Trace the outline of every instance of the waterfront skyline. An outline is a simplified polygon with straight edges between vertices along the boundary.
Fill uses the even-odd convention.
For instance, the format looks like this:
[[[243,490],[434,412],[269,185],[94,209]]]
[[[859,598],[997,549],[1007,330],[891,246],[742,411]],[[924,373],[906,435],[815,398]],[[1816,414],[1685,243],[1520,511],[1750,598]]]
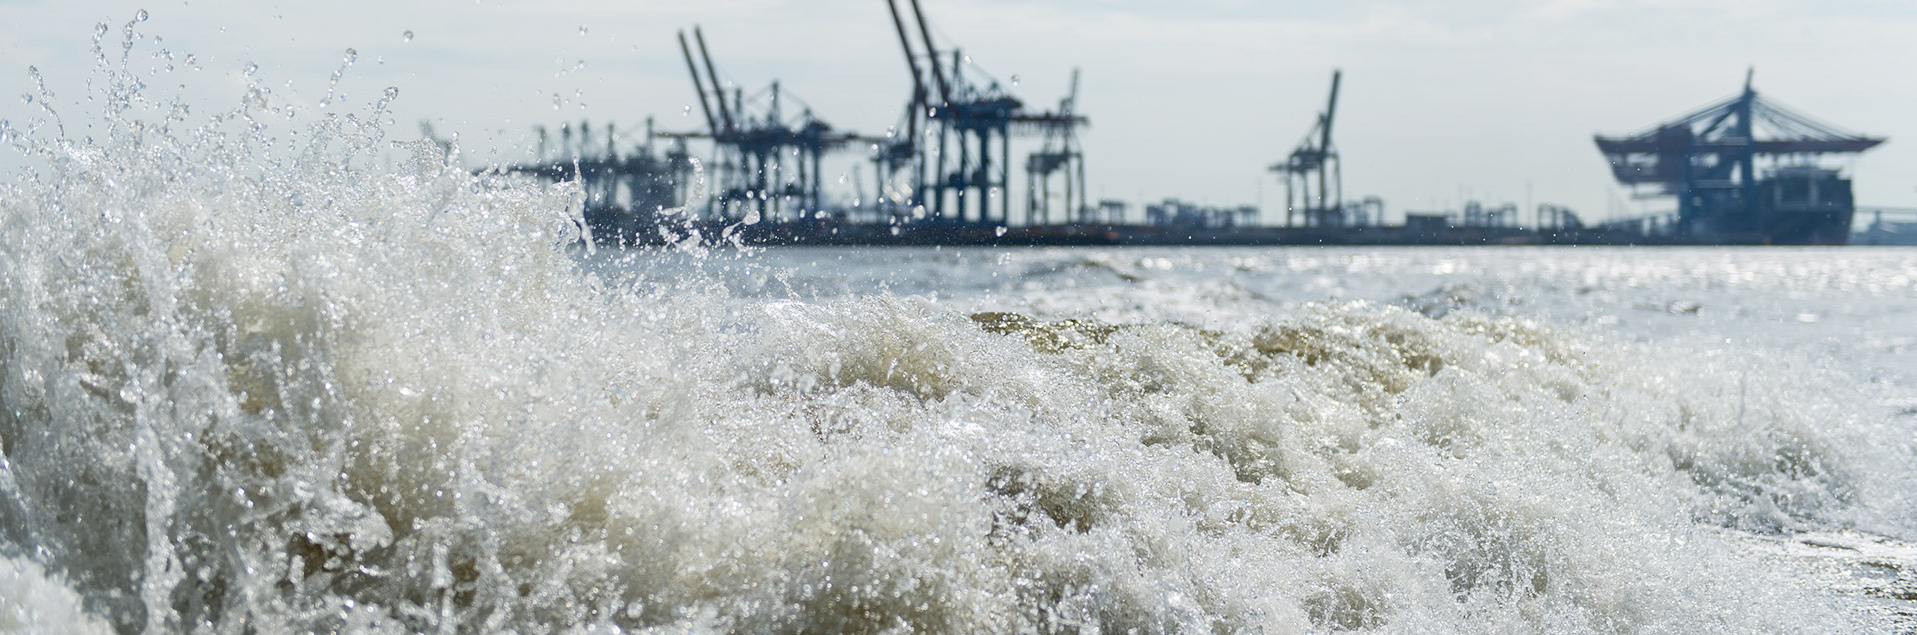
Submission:
[[[1304,137],[1324,103],[1332,68],[1345,71],[1335,141],[1343,156],[1346,197],[1381,196],[1393,220],[1408,211],[1455,209],[1463,201],[1569,204],[1589,222],[1646,210],[1613,182],[1590,136],[1632,132],[1737,92],[1749,67],[1765,96],[1845,129],[1891,139],[1884,146],[1843,163],[1854,178],[1859,206],[1917,208],[1917,88],[1879,71],[1917,61],[1902,35],[1917,27],[1917,7],[1888,2],[1645,2],[1589,0],[1448,3],[1441,9],[1403,1],[1335,5],[1214,1],[1171,8],[1143,2],[1036,2],[923,0],[940,49],[961,47],[977,64],[1036,109],[1054,108],[1076,66],[1083,74],[1079,108],[1093,124],[1082,132],[1091,196],[1139,204],[1171,197],[1218,206],[1258,204],[1267,223],[1282,218],[1283,184],[1267,170]],[[92,62],[87,43],[95,23],[125,24],[142,7],[151,16],[137,31],[163,40],[135,50],[191,52],[202,71],[151,82],[150,95],[181,90],[208,108],[238,103],[248,62],[289,106],[314,112],[347,47],[359,54],[340,85],[341,103],[362,108],[388,86],[400,87],[391,136],[412,139],[422,118],[443,134],[458,133],[469,165],[529,159],[533,126],[588,120],[636,133],[651,115],[661,130],[690,131],[704,127],[673,33],[700,24],[724,79],[753,91],[773,80],[837,128],[878,136],[898,122],[910,85],[885,6],[876,0],[799,3],[736,0],[689,6],[597,2],[278,6],[200,0],[175,4],[0,2],[8,90],[33,93],[24,67],[38,67],[61,103],[82,97]],[[828,196],[849,196],[854,182],[873,178],[858,152],[827,161]],[[17,97],[0,108],[0,118],[24,121],[33,107]],[[1014,156],[1013,189],[1023,190],[1022,157]],[[1014,154],[1037,148],[1027,138]]]

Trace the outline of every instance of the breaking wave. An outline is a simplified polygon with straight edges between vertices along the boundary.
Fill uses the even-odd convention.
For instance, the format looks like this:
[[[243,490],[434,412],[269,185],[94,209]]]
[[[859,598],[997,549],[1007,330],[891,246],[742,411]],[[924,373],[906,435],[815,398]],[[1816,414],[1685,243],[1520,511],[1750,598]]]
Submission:
[[[822,298],[777,292],[747,252],[582,254],[575,190],[464,170],[437,145],[386,140],[382,113],[394,90],[355,115],[306,110],[255,82],[238,105],[198,120],[152,98],[123,60],[104,74],[95,138],[69,138],[53,114],[4,138],[31,161],[0,203],[0,591],[16,609],[0,627],[224,632],[656,630],[662,632],[1820,631],[1852,627],[1816,590],[1767,566],[1727,534],[1902,526],[1908,457],[1875,440],[1873,412],[1845,405],[1840,379],[1709,348],[1658,348],[1522,316],[1455,310],[1436,318],[1392,304],[1342,302],[1273,306],[1218,327],[1140,309],[1130,320],[957,309],[908,289]]]

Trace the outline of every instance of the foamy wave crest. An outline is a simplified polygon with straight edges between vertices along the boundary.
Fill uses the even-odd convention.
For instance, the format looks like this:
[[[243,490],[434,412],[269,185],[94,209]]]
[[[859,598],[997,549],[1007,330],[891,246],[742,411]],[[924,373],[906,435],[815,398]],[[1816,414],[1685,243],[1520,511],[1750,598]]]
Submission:
[[[43,125],[7,135],[39,163],[5,192],[0,249],[0,527],[10,584],[42,615],[148,631],[550,631],[1109,632],[1842,630],[1844,618],[1729,545],[1719,531],[1843,524],[1872,486],[1856,474],[1873,456],[1803,390],[1708,358],[1615,344],[1519,318],[1431,317],[1367,303],[1316,305],[1220,330],[1158,320],[1121,324],[953,312],[933,302],[881,294],[814,302],[733,297],[692,265],[663,280],[636,254],[634,279],[614,284],[577,265],[578,199],[574,190],[463,172],[432,144],[410,144],[411,163],[380,170],[382,99],[360,116],[313,115],[307,127],[276,132],[261,115],[291,106],[255,84],[242,105],[197,124],[142,99],[132,72],[101,83],[121,100],[100,116],[108,135],[75,141]]]

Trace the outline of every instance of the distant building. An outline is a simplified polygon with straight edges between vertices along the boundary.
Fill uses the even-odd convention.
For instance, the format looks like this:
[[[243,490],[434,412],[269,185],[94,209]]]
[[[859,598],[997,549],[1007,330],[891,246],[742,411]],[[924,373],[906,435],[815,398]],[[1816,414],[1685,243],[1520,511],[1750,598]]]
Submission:
[[[1151,225],[1165,227],[1219,229],[1253,225],[1259,210],[1254,206],[1241,206],[1234,208],[1217,208],[1200,206],[1175,199],[1166,199],[1163,203],[1146,205],[1146,222]]]
[[[1462,211],[1406,212],[1405,228],[1412,233],[1434,234],[1445,230],[1461,228],[1514,228],[1518,220],[1518,206],[1508,203],[1493,207],[1474,201],[1468,201]]]
[[[1874,216],[1873,221],[1853,238],[1853,244],[1864,245],[1876,245],[1917,246],[1917,222],[1909,221],[1903,222],[1885,221],[1880,210]]]
[[[1417,213],[1407,212],[1405,219],[1405,226],[1406,230],[1413,233],[1430,235],[1439,233],[1450,228],[1451,224],[1448,217],[1441,213]]]
[[[1101,199],[1095,209],[1095,215],[1088,220],[1092,222],[1119,224],[1126,222],[1129,215],[1129,203],[1115,199]]]

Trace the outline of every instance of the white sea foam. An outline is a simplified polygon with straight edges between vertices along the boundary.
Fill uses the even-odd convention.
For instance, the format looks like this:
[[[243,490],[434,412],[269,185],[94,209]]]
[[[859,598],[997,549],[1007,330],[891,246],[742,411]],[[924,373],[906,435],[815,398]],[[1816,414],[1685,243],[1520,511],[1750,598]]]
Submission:
[[[1912,538],[1910,424],[1804,346],[1726,343],[1710,334],[1801,308],[1765,296],[1777,284],[1813,299],[1909,294],[1909,282],[1839,275],[1814,266],[1768,270],[1728,255],[1718,273],[1685,271],[1683,254],[1512,252],[923,250],[581,253],[573,190],[465,172],[431,144],[406,144],[401,168],[380,169],[382,102],[350,120],[336,109],[288,132],[256,115],[286,105],[257,84],[236,108],[188,125],[115,71],[98,83],[109,105],[94,141],[23,126],[8,138],[38,163],[0,198],[0,452],[0,581],[18,624],[166,631],[656,630],[662,632],[1840,631],[1864,628],[1825,582],[1776,565],[1746,537],[1861,530]],[[1868,307],[1834,317],[1875,325]]]
[[[0,557],[0,633],[111,633],[110,629],[82,609],[80,596],[56,578],[48,576],[37,563],[25,559]]]

